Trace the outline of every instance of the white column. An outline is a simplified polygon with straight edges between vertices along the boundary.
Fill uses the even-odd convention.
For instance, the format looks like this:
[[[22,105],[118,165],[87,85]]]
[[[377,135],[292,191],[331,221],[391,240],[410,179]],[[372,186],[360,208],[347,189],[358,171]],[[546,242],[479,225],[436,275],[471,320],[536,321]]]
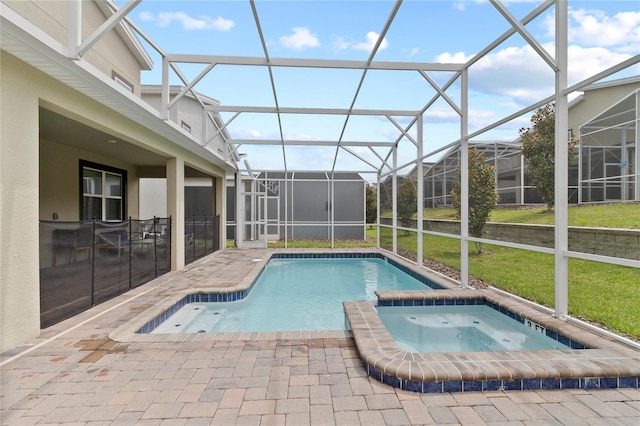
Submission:
[[[78,47],[82,41],[82,1],[78,0],[71,0],[67,2],[67,18],[68,22],[67,29],[67,57],[72,58],[76,58],[77,54],[76,52]]]
[[[214,195],[215,197],[214,215],[219,215],[220,218],[219,223],[219,245],[220,249],[226,248],[227,232],[226,233],[227,211],[226,180],[226,176],[221,177],[213,177],[213,187],[215,191]]]
[[[242,200],[242,182],[241,175],[240,171],[235,173],[235,189],[236,193],[235,202],[235,220],[236,224],[235,243],[236,247],[241,247],[243,239],[244,227],[244,212]]]
[[[421,113],[418,120],[417,135],[417,158],[418,160],[416,165],[417,183],[417,262],[419,267],[422,267],[423,263],[423,228],[424,190],[424,184],[423,161],[422,157],[424,148],[423,141],[423,116]]]
[[[331,185],[330,183],[331,192],[330,190],[331,195],[329,205],[331,217],[330,216],[331,226],[331,249],[335,248],[335,208],[334,210],[335,202],[335,180],[334,174],[332,171],[331,176]]]
[[[520,155],[520,204],[524,204],[526,203],[525,196],[525,167],[524,154],[523,156],[521,152]]]
[[[568,258],[566,254],[568,247],[568,149],[567,145],[568,125],[568,98],[563,92],[567,87],[567,23],[568,11],[567,2],[559,0],[556,4],[556,58],[558,70],[555,75],[556,79],[555,86],[556,93],[555,106],[556,110],[555,121],[555,237],[555,315],[559,318],[565,318],[568,313]]]
[[[638,114],[640,113],[640,92],[636,92],[635,96],[636,98],[636,102],[635,106],[636,110],[635,131],[635,156],[634,169],[635,176],[634,201],[640,201],[640,119]]]
[[[167,212],[172,217],[171,250],[171,270],[173,271],[182,269],[185,264],[185,228],[184,197],[184,160],[179,158],[172,158],[167,160],[166,164],[167,186]]]
[[[583,166],[582,155],[583,157],[582,140],[580,136],[579,135],[578,148],[578,187],[577,192],[578,190],[578,204],[582,203],[582,180]],[[581,134],[581,129],[579,131]]]
[[[392,252],[397,255],[397,213],[398,211],[397,206],[397,202],[398,198],[397,195],[398,191],[397,178],[397,146],[394,146],[392,150],[392,162],[393,160],[392,169],[393,167],[392,176]]]
[[[285,206],[284,211],[284,234],[285,248],[288,248],[288,229],[289,225],[288,212],[288,200],[289,188],[288,181],[289,183],[288,177],[288,173],[285,169],[284,178],[284,202]],[[282,191],[279,192],[282,194]]]
[[[461,156],[460,164],[461,172],[461,189],[460,193],[461,201],[461,217],[460,224],[461,246],[460,252],[461,260],[461,271],[460,281],[463,288],[468,287],[469,263],[468,243],[469,205],[469,179],[468,138],[468,70],[464,69],[461,74],[461,108],[462,112],[461,121],[461,146],[460,150]]]
[[[377,175],[376,198],[376,244],[377,248],[380,248],[380,215],[381,211],[380,204],[380,200],[381,184],[380,175],[379,171]]]
[[[170,93],[169,92],[169,62],[166,56],[162,56],[162,78],[161,99],[161,103],[159,111],[161,119],[165,120],[169,120],[169,113],[168,109],[169,97]]]

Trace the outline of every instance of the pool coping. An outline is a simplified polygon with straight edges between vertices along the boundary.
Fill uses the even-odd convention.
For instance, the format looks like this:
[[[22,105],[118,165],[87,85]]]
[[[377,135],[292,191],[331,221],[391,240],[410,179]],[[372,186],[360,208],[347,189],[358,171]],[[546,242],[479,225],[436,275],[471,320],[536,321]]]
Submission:
[[[416,292],[386,291],[377,292],[380,303],[392,306],[414,306],[422,303],[431,304],[435,301],[454,301],[458,304],[465,304],[464,300],[483,299],[499,307],[507,308],[515,314],[533,321],[551,330],[555,330],[588,347],[584,349],[499,352],[439,353],[414,353],[401,350],[380,319],[374,306],[365,302],[343,302],[344,307],[360,357],[369,376],[383,383],[405,390],[426,393],[503,390],[620,388],[621,387],[638,388],[640,383],[640,352],[615,340],[611,337],[554,317],[541,309],[491,289],[458,289],[433,292],[423,291]]]
[[[191,295],[230,295],[249,291],[263,269],[270,260],[285,257],[295,258],[316,257],[320,258],[333,257],[353,258],[358,257],[383,257],[410,273],[421,276],[446,289],[457,287],[457,282],[423,268],[418,268],[416,264],[377,249],[362,248],[357,250],[351,249],[306,249],[298,250],[286,249],[282,250],[276,249],[270,250],[269,255],[264,258],[253,260],[250,264],[246,264],[247,272],[239,283],[221,283],[212,278],[209,284],[198,283],[188,287],[184,287],[173,291],[169,294],[160,293],[156,303],[136,315],[131,319],[109,333],[109,338],[117,342],[150,342],[189,341],[240,341],[285,340],[328,338],[352,338],[351,330],[305,331],[252,332],[226,333],[176,333],[168,334],[138,333],[140,329],[173,308],[183,299]],[[215,255],[193,263],[184,272],[197,269],[201,265],[215,260]]]

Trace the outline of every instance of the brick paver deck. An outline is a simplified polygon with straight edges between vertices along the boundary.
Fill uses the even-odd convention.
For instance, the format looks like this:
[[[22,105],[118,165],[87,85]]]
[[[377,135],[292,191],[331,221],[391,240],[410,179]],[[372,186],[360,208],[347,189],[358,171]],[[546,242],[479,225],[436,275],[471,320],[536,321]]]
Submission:
[[[252,340],[199,338],[187,340],[186,335],[176,335],[161,341],[118,341],[108,337],[163,299],[179,290],[212,285],[230,286],[239,283],[270,254],[265,250],[225,250],[194,263],[185,270],[169,274],[68,320],[44,330],[38,339],[2,355],[0,371],[0,397],[2,425],[39,424],[138,424],[142,425],[241,424],[306,425],[413,424],[591,425],[640,425],[640,389],[587,390],[504,391],[433,394],[420,394],[396,389],[369,378],[362,366],[355,344],[348,334],[322,335],[280,335]]]

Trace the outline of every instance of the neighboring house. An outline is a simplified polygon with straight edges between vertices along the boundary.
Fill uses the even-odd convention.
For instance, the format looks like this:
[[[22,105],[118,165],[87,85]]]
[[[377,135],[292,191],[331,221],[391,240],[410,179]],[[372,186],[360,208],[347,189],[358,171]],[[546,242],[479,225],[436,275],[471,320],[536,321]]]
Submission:
[[[577,156],[571,164],[568,171],[570,203],[640,200],[640,172],[637,167],[640,162],[640,152],[637,147],[640,93],[640,76],[590,85],[583,89],[583,94],[569,103],[569,127],[574,138],[579,140]],[[530,180],[526,171],[527,163],[521,154],[521,141],[517,139],[512,142],[488,142],[470,141],[468,146],[484,153],[487,162],[495,167],[496,189],[500,196],[499,204],[519,204],[542,203],[542,199]],[[435,164],[424,165],[424,206],[428,208],[451,205],[450,192],[455,181],[460,157],[460,145],[452,146]],[[382,183],[381,200],[385,194],[391,198],[391,176]],[[398,176],[398,187],[405,177]]]
[[[166,213],[173,218],[172,234],[171,269],[180,269],[184,266],[185,246],[185,178],[209,179],[212,189],[212,213],[221,216],[220,223],[225,224],[225,175],[236,171],[235,164],[224,156],[224,142],[213,141],[206,149],[201,134],[194,134],[196,122],[188,123],[193,133],[188,132],[182,122],[163,120],[158,110],[141,98],[140,72],[152,68],[151,60],[129,27],[121,22],[82,52],[76,48],[91,36],[112,14],[112,1],[95,0],[78,2],[12,1],[0,2],[0,89],[1,93],[0,158],[0,250],[2,257],[0,271],[0,353],[37,336],[40,332],[40,268],[52,263],[50,247],[40,246],[50,236],[40,235],[39,224],[40,220],[77,221],[94,218],[109,221],[140,217],[140,180],[146,178],[166,178]],[[79,14],[70,13],[67,7],[78,7]],[[76,40],[68,41],[73,33],[83,34]],[[220,240],[225,241],[224,229],[219,230]]]
[[[227,148],[226,144],[230,137],[219,114],[208,112],[206,117],[202,106],[217,106],[220,102],[205,95],[198,93],[196,98],[193,93],[188,92],[169,108],[169,119],[180,126],[185,131],[203,142],[205,148],[213,153],[224,155]],[[196,216],[212,216],[217,211],[214,187],[211,177],[192,171],[189,176],[185,176],[185,218]],[[145,200],[145,204],[140,205],[141,218],[160,217],[167,215],[166,204],[166,180],[161,169],[157,174],[152,170],[147,170],[147,175],[155,177],[144,178],[140,180],[140,198]],[[143,85],[141,89],[141,96],[144,101],[158,110],[161,108],[161,85]],[[184,87],[180,86],[169,86],[169,94],[172,99],[183,91]]]
[[[385,209],[391,209],[393,202],[393,179],[392,175],[388,175],[385,179],[381,181],[379,186],[380,194],[379,196],[380,200],[380,208]],[[396,184],[398,188],[402,185],[407,178],[407,176],[398,175],[396,178]]]

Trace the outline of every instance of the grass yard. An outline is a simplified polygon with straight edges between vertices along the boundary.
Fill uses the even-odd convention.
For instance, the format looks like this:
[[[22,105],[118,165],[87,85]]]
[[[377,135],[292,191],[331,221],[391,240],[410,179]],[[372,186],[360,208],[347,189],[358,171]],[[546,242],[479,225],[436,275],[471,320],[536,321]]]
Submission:
[[[569,312],[573,316],[594,322],[620,333],[640,339],[640,319],[637,314],[640,310],[640,269],[599,263],[570,258],[569,267]],[[552,255],[485,244],[485,250],[490,251],[489,255],[470,254],[469,265],[470,274],[496,287],[549,307],[554,306],[554,259]],[[426,235],[423,242],[424,257],[456,269],[460,270],[460,244],[458,239]],[[398,235],[398,248],[416,253],[416,233],[407,233],[400,231]],[[381,235],[381,247],[391,248],[391,230],[387,228]],[[469,252],[474,253],[475,246],[470,243]]]

